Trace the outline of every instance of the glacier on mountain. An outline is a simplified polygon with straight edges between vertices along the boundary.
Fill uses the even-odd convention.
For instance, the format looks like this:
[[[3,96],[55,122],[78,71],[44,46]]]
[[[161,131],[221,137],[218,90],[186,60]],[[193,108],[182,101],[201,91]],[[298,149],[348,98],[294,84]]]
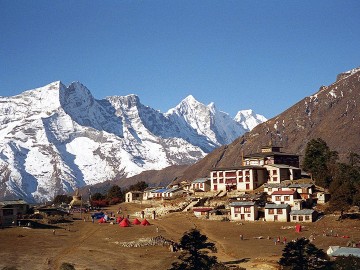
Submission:
[[[72,191],[78,187],[134,175],[146,170],[159,169],[172,165],[194,163],[219,146],[229,143],[259,123],[266,121],[263,116],[255,114],[250,110],[240,111],[233,120],[228,114],[216,109],[214,103],[207,105],[200,103],[192,96],[188,96],[175,107],[164,114],[142,104],[136,95],[114,96],[99,100],[95,99],[87,88],[77,81],[66,86],[59,81],[36,89],[26,91],[19,95],[10,97],[0,97],[0,198],[24,198],[30,202],[51,200],[55,195]]]

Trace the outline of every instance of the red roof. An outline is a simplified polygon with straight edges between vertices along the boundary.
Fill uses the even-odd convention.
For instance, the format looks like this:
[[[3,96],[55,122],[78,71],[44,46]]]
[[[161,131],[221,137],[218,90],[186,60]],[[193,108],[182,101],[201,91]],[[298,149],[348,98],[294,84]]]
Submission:
[[[274,191],[271,195],[294,195],[296,191],[290,190],[282,190],[278,191]]]

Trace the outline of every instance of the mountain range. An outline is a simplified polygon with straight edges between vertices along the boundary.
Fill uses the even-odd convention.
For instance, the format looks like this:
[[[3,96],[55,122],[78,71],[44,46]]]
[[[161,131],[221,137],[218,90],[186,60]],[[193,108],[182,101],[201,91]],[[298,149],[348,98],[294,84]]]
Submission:
[[[29,90],[13,97],[0,97],[0,198],[24,198],[30,202],[51,200],[55,195],[73,191],[75,188],[133,176],[147,170],[159,170],[169,166],[191,164],[196,162],[218,147],[228,144],[260,123],[266,121],[265,117],[248,110],[239,111],[235,118],[231,118],[227,113],[218,110],[213,103],[206,105],[199,102],[192,96],[188,96],[175,107],[163,113],[142,104],[137,95],[113,96],[100,100],[95,99],[87,88],[77,81],[67,86],[58,81],[37,89]]]
[[[179,171],[172,169],[174,175],[176,175],[176,179],[166,179],[170,182],[173,181],[192,180],[201,177],[208,177],[212,168],[217,167],[229,167],[242,165],[242,154],[247,155],[260,152],[261,148],[270,144],[282,147],[282,151],[300,155],[300,161],[302,161],[307,144],[310,140],[320,138],[324,140],[332,151],[338,152],[340,162],[348,162],[348,157],[351,152],[360,154],[360,68],[356,68],[337,75],[335,82],[327,86],[321,86],[316,93],[301,100],[286,110],[275,117],[263,123],[256,126],[255,128],[236,139],[231,144],[225,145],[216,149],[204,158],[193,165]],[[125,185],[128,183],[124,180],[120,185]],[[131,181],[137,181],[136,176]],[[147,179],[151,179],[150,175]]]

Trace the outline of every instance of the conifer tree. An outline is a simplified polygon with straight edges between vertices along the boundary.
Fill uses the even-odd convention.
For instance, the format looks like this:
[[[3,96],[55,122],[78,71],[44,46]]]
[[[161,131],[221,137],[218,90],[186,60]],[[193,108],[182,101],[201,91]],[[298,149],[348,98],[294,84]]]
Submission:
[[[183,251],[181,255],[177,258],[181,261],[179,262],[174,262],[169,270],[198,270],[211,269],[211,267],[216,265],[217,261],[216,257],[210,256],[207,255],[209,249],[210,250],[215,251],[215,244],[207,241],[207,236],[201,234],[199,230],[193,229],[188,232],[184,234],[180,241],[180,246]]]
[[[327,255],[320,249],[319,249],[308,240],[308,239],[302,238],[294,242],[287,243],[283,251],[282,257],[281,257],[279,262],[281,269],[288,270],[313,270],[317,269],[322,270],[330,269],[330,263],[327,259]]]

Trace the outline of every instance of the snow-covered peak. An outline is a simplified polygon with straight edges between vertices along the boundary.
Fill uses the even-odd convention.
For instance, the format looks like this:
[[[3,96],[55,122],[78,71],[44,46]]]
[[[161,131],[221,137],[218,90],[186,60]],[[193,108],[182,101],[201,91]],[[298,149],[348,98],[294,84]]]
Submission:
[[[265,122],[268,120],[262,115],[260,115],[253,112],[253,110],[249,109],[247,110],[242,110],[238,112],[234,119],[234,120],[242,125],[244,129],[251,131],[254,127],[263,122]]]
[[[166,113],[169,114],[176,112],[181,114],[184,113],[188,113],[194,110],[194,109],[206,107],[206,106],[198,101],[191,95],[189,95],[178,104],[175,108],[171,109]]]
[[[79,82],[74,82],[67,86],[63,85],[59,80],[45,86],[24,92],[19,95],[11,97],[0,97],[0,172],[0,183],[0,199],[10,194],[14,197],[21,197],[36,201],[52,199],[55,195],[71,191],[78,187],[137,174],[145,170],[161,169],[170,165],[194,163],[219,146],[230,143],[246,131],[243,127],[226,113],[217,110],[213,102],[206,106],[190,95],[168,112],[164,114],[140,103],[138,95],[115,96],[100,100],[95,99],[88,88]]]

